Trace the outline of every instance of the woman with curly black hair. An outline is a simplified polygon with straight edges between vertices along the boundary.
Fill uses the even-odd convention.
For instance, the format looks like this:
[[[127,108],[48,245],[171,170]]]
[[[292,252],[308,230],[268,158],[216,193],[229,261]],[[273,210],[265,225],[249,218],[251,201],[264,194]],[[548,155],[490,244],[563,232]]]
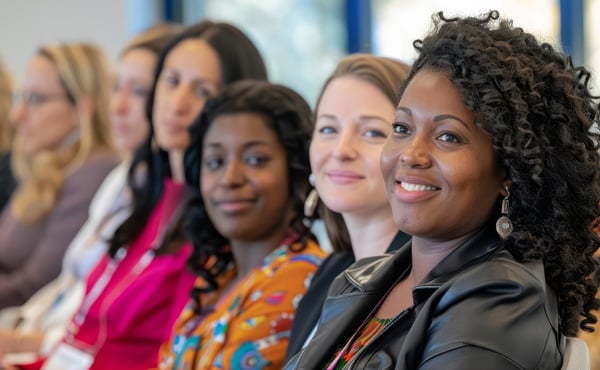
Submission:
[[[414,45],[420,53],[401,91],[392,132],[382,151],[381,165],[396,224],[403,231],[413,236],[412,242],[394,254],[361,260],[340,275],[332,285],[313,341],[285,367],[307,369],[372,368],[419,369],[560,369],[565,336],[574,336],[579,329],[590,330],[596,318],[590,311],[598,306],[594,297],[597,287],[591,276],[597,266],[591,256],[600,244],[590,225],[598,213],[597,203],[600,198],[598,136],[591,129],[597,118],[597,105],[588,88],[589,72],[573,66],[569,58],[506,20],[499,20],[499,12],[493,11],[480,18],[446,18],[439,12],[433,33]]]
[[[310,221],[303,218],[303,207],[309,188],[308,177],[310,172],[308,148],[312,130],[311,112],[309,106],[297,93],[281,85],[249,80],[231,84],[220,96],[208,101],[201,115],[192,127],[192,142],[186,154],[186,182],[201,193],[187,211],[187,232],[195,248],[188,265],[200,276],[192,293],[193,299],[175,326],[171,341],[162,347],[160,369],[281,369],[296,305],[306,290],[308,281],[325,256],[309,230]]]

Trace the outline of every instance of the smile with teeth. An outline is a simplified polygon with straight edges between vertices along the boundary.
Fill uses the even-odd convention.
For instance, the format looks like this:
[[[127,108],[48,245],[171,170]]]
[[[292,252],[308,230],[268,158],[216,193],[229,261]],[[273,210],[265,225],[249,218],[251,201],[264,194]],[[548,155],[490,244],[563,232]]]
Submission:
[[[403,182],[401,182],[401,186],[404,190],[412,192],[421,191],[433,191],[437,190],[437,188],[433,186],[418,184],[414,184]]]

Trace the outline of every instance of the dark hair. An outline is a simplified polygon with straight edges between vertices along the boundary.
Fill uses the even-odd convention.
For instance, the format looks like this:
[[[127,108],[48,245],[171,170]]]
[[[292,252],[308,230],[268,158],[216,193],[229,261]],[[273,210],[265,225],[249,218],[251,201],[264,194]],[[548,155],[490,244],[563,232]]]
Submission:
[[[592,277],[597,265],[591,256],[599,246],[599,238],[592,232],[591,223],[598,215],[597,203],[600,198],[598,135],[591,130],[597,118],[597,98],[591,95],[588,85],[590,74],[584,67],[574,67],[570,58],[546,43],[539,43],[533,35],[513,26],[511,21],[500,19],[497,10],[480,17],[446,19],[441,12],[434,16],[435,30],[423,40],[413,42],[419,54],[401,91],[422,68],[446,72],[453,84],[461,91],[466,106],[474,113],[476,124],[491,136],[495,153],[511,180],[509,216],[515,229],[503,243],[517,260],[536,259],[543,261],[548,284],[556,292],[562,333],[568,336],[575,336],[579,328],[590,332],[597,318],[589,311],[599,306],[595,298],[597,284]]]
[[[333,80],[342,77],[353,77],[366,82],[378,88],[388,99],[390,103],[395,104],[398,91],[403,81],[407,77],[410,66],[400,61],[389,58],[366,54],[351,54],[343,58],[338,64],[335,70],[328,78],[324,84],[319,95],[315,112],[316,115],[321,100],[326,89]],[[331,243],[333,250],[337,252],[344,251],[352,251],[352,247],[350,237],[342,215],[327,208],[322,201],[319,201],[318,215],[324,220],[328,237]]]
[[[184,223],[187,234],[194,247],[188,264],[195,273],[204,278],[209,286],[194,290],[192,294],[200,310],[199,293],[217,289],[217,277],[222,273],[229,263],[234,262],[227,240],[217,231],[205,210],[203,201],[199,194],[198,188],[202,158],[202,147],[206,134],[217,117],[225,115],[244,113],[257,114],[265,118],[265,122],[277,135],[286,152],[289,181],[289,198],[294,212],[290,227],[299,234],[299,240],[306,241],[306,237],[312,237],[303,219],[303,205],[309,189],[308,177],[310,173],[308,150],[313,126],[310,107],[300,95],[288,87],[263,81],[246,80],[234,83],[228,87],[218,96],[208,101],[199,117],[191,127],[192,139],[185,156],[186,182],[194,188],[197,196],[189,205]]]
[[[128,184],[132,191],[133,209],[131,214],[116,231],[110,242],[109,255],[113,256],[121,246],[126,246],[135,239],[144,227],[163,190],[163,182],[165,178],[170,176],[170,167],[167,152],[157,147],[154,143],[153,119],[152,115],[157,81],[169,53],[181,42],[193,38],[202,39],[212,47],[219,57],[222,75],[221,82],[223,87],[235,81],[248,78],[259,79],[267,79],[267,74],[263,60],[257,49],[248,37],[232,24],[206,20],[187,28],[178,36],[169,43],[159,56],[155,70],[154,81],[149,94],[146,109],[146,114],[150,124],[148,137],[134,154],[128,177]],[[168,239],[156,252],[164,252],[164,247],[170,244]],[[140,181],[140,171],[144,171],[144,179]]]

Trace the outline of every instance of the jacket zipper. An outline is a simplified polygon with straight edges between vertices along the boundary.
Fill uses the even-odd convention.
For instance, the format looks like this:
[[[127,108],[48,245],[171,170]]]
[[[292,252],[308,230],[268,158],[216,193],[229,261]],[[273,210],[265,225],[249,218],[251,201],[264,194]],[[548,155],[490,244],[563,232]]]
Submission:
[[[349,370],[353,369],[355,364],[357,363],[361,356],[369,346],[373,345],[373,344],[377,340],[397,322],[405,316],[409,311],[414,308],[411,306],[400,313],[391,321],[364,347],[359,351],[353,359],[349,362],[345,368]]]

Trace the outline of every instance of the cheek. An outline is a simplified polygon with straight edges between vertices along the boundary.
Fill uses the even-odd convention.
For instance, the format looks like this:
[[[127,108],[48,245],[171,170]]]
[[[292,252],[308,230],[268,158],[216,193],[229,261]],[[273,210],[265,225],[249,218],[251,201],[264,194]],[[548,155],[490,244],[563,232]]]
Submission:
[[[311,168],[313,172],[317,172],[321,170],[322,167],[327,156],[327,154],[330,150],[327,145],[318,139],[313,139],[310,146],[309,151],[309,156]]]
[[[383,178],[385,182],[389,176],[393,176],[393,170],[396,165],[399,156],[398,151],[393,143],[388,139],[384,145],[383,145],[380,156],[379,165],[380,172]]]

